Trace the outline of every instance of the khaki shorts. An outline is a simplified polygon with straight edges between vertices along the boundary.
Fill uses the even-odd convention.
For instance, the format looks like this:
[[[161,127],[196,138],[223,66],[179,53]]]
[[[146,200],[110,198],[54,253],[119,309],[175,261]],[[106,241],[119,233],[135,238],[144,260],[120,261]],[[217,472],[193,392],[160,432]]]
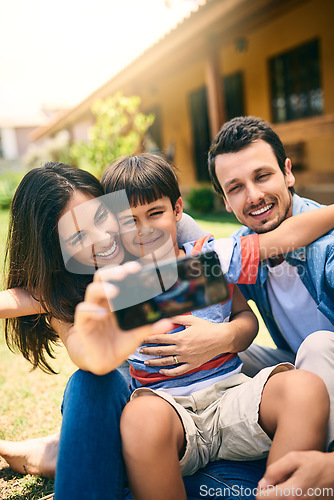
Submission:
[[[259,407],[264,386],[269,378],[276,373],[293,369],[293,365],[284,363],[261,370],[253,379],[241,373],[224,379],[209,387],[195,392],[188,396],[172,396],[162,390],[153,390],[146,388],[139,388],[133,392],[131,399],[149,394],[156,395],[164,399],[172,405],[181,419],[185,432],[186,448],[180,464],[183,475],[190,475],[206,465],[210,461],[219,459],[240,460],[258,459],[267,456],[272,442],[271,440],[258,423],[259,413]]]

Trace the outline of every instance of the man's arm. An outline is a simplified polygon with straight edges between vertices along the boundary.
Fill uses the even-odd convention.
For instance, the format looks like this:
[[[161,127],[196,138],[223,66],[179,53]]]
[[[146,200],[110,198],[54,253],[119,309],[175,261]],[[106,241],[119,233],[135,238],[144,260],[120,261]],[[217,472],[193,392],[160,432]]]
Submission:
[[[192,217],[185,213],[183,213],[181,220],[177,224],[177,242],[179,247],[181,247],[188,242],[197,240],[209,234],[209,233],[202,229]]]
[[[257,496],[258,500],[265,498],[271,499],[278,498],[283,498],[287,500],[292,500],[297,497],[318,498],[334,497],[334,453],[324,453],[317,451],[296,451],[289,453],[269,466],[266,471],[264,476],[259,483],[259,492]]]
[[[285,220],[275,229],[263,234],[259,234],[260,260],[264,260],[274,256],[290,252],[311,243],[325,234],[334,228],[334,204],[328,206],[298,214]]]

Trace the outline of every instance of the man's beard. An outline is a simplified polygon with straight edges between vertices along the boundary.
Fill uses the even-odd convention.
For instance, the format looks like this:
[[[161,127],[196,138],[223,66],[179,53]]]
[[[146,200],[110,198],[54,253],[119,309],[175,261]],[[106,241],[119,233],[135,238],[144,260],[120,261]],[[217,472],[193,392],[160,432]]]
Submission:
[[[291,207],[292,203],[292,196],[290,192],[289,191],[289,196],[290,202],[284,214],[284,216],[280,217],[279,218],[276,222],[273,222],[273,224],[269,229],[265,227],[257,227],[253,229],[257,234],[263,234],[271,231],[275,229],[280,226],[280,224],[289,217],[287,217]],[[264,225],[269,221],[264,221],[262,226],[266,226]]]

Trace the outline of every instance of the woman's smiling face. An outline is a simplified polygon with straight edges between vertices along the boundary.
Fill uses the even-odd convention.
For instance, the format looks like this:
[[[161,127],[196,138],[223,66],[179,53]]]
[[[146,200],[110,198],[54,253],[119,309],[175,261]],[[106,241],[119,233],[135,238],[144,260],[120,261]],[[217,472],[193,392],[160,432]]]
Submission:
[[[118,265],[122,263],[124,259],[124,251],[119,234],[119,227],[116,218],[106,207],[100,198],[96,198],[80,191],[75,191],[62,214],[58,223],[58,229],[60,241],[65,263],[72,257],[78,262],[86,266],[92,267],[95,269],[108,265]]]

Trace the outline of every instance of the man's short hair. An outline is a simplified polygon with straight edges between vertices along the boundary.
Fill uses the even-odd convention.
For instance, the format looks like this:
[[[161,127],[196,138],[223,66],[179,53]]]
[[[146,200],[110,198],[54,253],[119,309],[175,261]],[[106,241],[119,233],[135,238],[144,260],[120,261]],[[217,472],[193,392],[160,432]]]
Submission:
[[[215,166],[215,160],[218,155],[228,153],[235,153],[243,149],[255,141],[260,139],[266,142],[270,145],[277,160],[279,167],[285,176],[285,165],[286,155],[284,147],[279,137],[273,130],[270,124],[263,119],[251,116],[241,116],[232,119],[225,123],[212,142],[208,156],[208,165],[210,177],[214,187],[217,193],[224,196],[224,192],[217,178]],[[293,187],[288,189],[293,193],[294,191]]]

